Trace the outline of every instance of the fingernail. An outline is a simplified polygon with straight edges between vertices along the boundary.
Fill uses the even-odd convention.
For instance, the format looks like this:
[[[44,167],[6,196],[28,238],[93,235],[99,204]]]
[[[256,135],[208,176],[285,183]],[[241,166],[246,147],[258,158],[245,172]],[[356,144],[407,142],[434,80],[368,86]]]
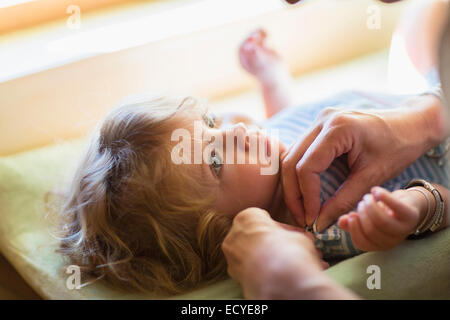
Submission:
[[[364,201],[360,201],[357,207],[358,212],[359,211],[362,211],[363,210],[365,206],[365,202]]]
[[[321,224],[318,222],[316,228],[317,232],[322,232]]]
[[[385,208],[388,209],[386,211],[387,213],[390,217],[394,217],[394,211],[389,208]]]
[[[312,226],[313,222],[314,222],[314,218],[312,219],[308,216],[306,216],[306,222],[307,226]]]
[[[377,187],[373,187],[371,190],[371,192],[374,197],[378,197],[381,194],[382,190],[381,188]]]

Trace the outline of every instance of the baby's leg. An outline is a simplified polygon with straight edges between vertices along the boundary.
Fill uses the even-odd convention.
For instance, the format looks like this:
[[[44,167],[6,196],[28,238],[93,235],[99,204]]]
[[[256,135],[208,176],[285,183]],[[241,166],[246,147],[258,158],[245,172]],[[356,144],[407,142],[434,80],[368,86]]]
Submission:
[[[260,83],[264,100],[266,113],[268,118],[274,115],[286,107],[292,105],[292,97],[291,93],[292,79],[288,69],[282,62],[276,52],[266,46],[265,41],[266,35],[263,30],[257,30],[250,35],[243,43],[240,47],[239,52],[240,62],[244,69],[254,76]]]

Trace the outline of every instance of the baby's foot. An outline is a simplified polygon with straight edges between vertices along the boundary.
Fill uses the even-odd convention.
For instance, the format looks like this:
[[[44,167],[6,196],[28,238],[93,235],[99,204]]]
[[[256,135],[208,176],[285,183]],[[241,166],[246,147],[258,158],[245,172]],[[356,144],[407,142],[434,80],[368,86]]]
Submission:
[[[260,82],[264,83],[273,82],[275,77],[276,79],[280,73],[286,72],[286,68],[283,64],[278,54],[272,49],[267,47],[265,42],[267,35],[265,31],[261,29],[258,29],[250,34],[243,42],[239,49],[239,56],[242,67],[251,74],[255,76]]]

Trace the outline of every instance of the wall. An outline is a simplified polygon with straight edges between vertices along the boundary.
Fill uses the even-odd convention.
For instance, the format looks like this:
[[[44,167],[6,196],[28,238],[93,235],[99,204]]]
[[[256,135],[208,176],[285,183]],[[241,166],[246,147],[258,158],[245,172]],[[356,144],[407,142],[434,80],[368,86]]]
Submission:
[[[368,10],[376,2],[368,0],[325,1],[308,1],[303,5],[279,10],[243,21],[185,35],[152,42],[141,46],[93,57],[59,67],[0,83],[0,134],[1,138],[0,155],[6,155],[66,139],[78,137],[86,133],[101,117],[110,108],[126,95],[142,91],[161,91],[179,92],[197,95],[213,100],[224,98],[252,87],[255,83],[240,69],[237,58],[237,46],[250,31],[261,26],[268,31],[271,41],[287,62],[292,72],[296,75],[327,66],[387,47],[390,41],[393,30],[403,5],[380,6],[381,29],[367,29]]]

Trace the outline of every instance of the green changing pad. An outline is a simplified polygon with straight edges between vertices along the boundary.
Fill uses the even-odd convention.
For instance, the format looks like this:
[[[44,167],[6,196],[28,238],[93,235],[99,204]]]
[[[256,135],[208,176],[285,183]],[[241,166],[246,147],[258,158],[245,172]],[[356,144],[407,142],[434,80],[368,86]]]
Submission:
[[[63,183],[75,166],[85,144],[85,139],[62,143],[8,157],[0,157],[0,250],[34,290],[44,298],[51,299],[151,299],[157,296],[138,294],[126,294],[111,289],[100,283],[91,284],[78,290],[69,290],[66,286],[67,275],[63,272],[64,261],[61,256],[54,252],[58,245],[49,232],[49,221],[45,218],[44,197],[46,192]],[[371,299],[450,299],[450,228],[422,240],[408,241],[393,250],[381,253],[367,253],[342,262],[328,269],[326,273],[339,283],[349,288],[364,298]],[[172,298],[189,299],[235,299],[242,298],[240,288],[233,280],[229,279],[196,291]],[[372,265],[379,265],[381,273],[381,289],[368,290],[367,285],[368,274],[366,269]]]

